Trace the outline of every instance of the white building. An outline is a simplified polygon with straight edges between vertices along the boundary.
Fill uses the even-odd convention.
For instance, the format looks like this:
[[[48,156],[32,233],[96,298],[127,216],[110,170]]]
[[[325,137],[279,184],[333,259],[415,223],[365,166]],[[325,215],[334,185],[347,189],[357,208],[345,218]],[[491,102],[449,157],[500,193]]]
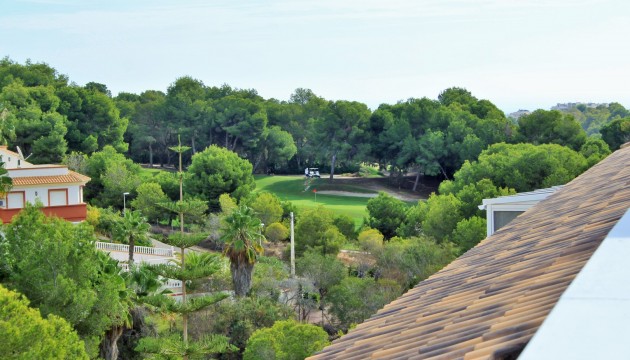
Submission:
[[[28,203],[35,203],[39,200],[43,205],[43,211],[48,215],[60,217],[73,222],[86,220],[86,205],[83,201],[83,188],[90,178],[86,176],[70,170],[65,165],[35,165],[25,161],[21,155],[10,150],[5,146],[0,146],[0,158],[13,182],[13,187],[0,201],[0,217],[4,223],[10,222],[13,217]]]

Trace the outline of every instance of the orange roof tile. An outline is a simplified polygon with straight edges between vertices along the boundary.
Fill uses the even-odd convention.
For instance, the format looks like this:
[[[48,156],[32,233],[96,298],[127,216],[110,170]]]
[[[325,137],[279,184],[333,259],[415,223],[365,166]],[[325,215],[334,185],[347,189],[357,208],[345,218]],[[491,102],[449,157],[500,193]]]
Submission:
[[[538,329],[560,297],[611,229],[630,206],[630,146],[619,150],[520,216],[437,273],[382,309],[372,317],[309,359],[450,359],[513,358],[520,352]]]
[[[86,183],[92,179],[84,175],[77,173],[73,171],[69,170],[67,175],[42,176],[22,177],[17,177],[12,179],[14,186],[41,185],[52,184],[57,184]]]

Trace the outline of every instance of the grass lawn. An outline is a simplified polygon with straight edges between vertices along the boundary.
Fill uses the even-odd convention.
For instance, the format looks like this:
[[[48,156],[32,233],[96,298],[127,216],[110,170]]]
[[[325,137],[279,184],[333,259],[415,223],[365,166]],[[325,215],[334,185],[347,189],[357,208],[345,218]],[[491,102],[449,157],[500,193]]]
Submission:
[[[309,189],[305,191],[305,180],[303,176],[255,176],[256,182],[256,191],[267,191],[276,195],[281,199],[290,201],[300,208],[308,208],[322,205],[338,214],[344,214],[353,218],[356,226],[361,226],[364,216],[367,216],[366,205],[369,198],[339,196],[319,194],[314,193],[313,188],[319,191],[326,190],[330,190],[360,192],[372,192],[368,190],[353,186],[329,184],[327,179],[314,179]]]

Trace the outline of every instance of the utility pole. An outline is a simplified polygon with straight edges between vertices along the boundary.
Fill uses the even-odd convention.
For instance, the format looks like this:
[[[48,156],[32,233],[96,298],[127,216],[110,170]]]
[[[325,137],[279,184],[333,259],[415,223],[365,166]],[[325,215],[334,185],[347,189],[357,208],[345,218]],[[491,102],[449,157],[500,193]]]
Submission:
[[[292,211],[290,214],[291,221],[290,226],[290,274],[291,278],[295,278],[295,253],[294,232],[294,215]]]

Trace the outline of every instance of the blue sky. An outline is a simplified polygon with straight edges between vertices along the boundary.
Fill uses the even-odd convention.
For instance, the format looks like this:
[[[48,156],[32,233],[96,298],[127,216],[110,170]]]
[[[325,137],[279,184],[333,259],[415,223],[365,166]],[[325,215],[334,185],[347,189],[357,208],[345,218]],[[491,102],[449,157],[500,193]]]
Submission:
[[[630,77],[630,1],[622,0],[297,0],[168,1],[162,0],[109,1],[65,0],[5,0],[0,5],[0,54],[16,61],[46,62],[81,86],[91,80],[106,84],[114,95],[122,91],[138,93],[149,89],[165,91],[176,78],[189,75],[211,86],[226,83],[237,88],[255,88],[262,97],[286,100],[297,87],[309,88],[324,98],[362,101],[372,108],[412,97],[436,98],[440,91],[452,86],[466,87],[475,97],[489,99],[507,113],[519,109],[548,108],[560,101],[618,102],[630,108],[628,84]]]

